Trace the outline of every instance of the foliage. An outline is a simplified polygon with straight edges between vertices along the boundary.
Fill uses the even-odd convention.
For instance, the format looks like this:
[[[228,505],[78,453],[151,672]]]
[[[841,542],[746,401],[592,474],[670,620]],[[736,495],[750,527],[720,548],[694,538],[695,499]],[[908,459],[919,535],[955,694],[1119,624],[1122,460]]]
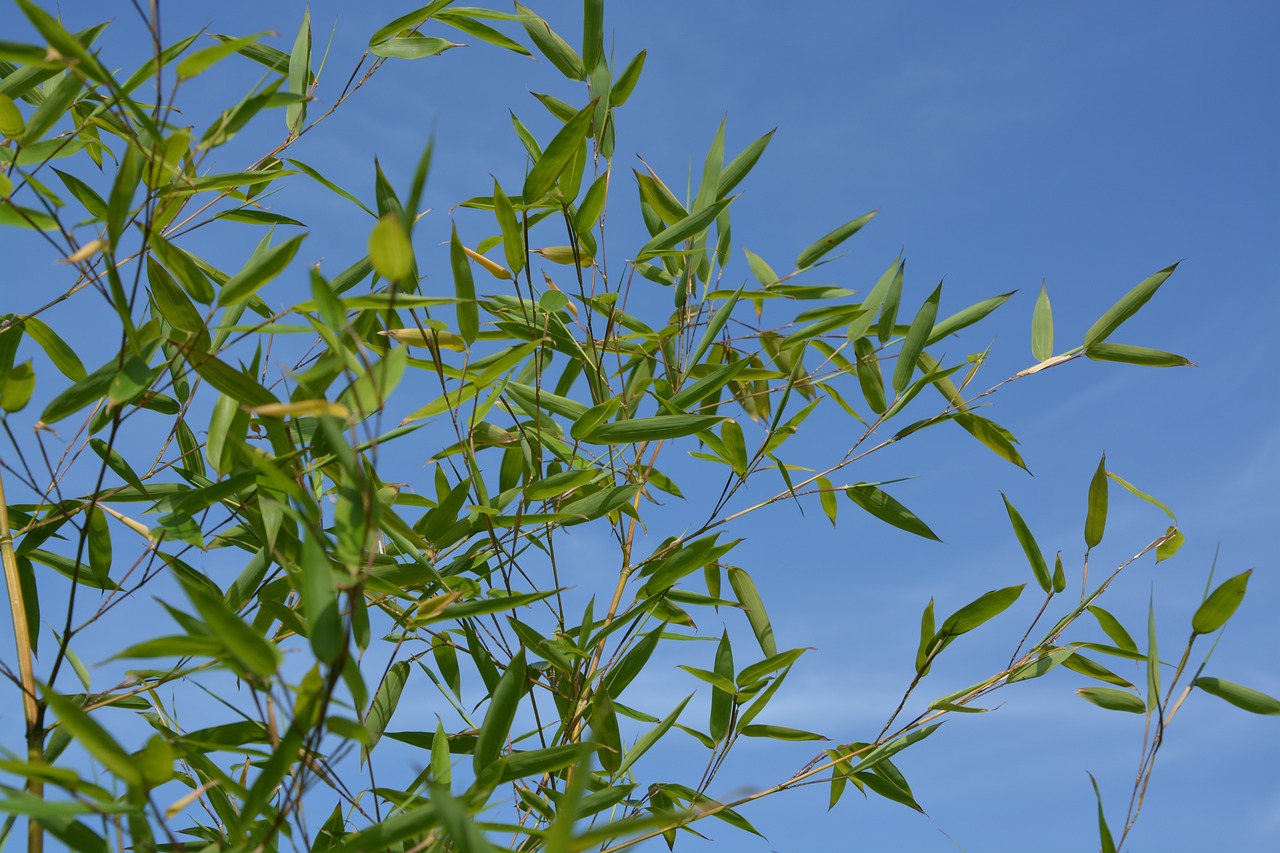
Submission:
[[[166,44],[155,24],[155,55],[118,74],[97,49],[104,25],[73,33],[32,0],[15,0],[42,41],[0,44],[0,221],[28,247],[53,246],[72,278],[57,297],[5,318],[0,333],[0,395],[6,436],[0,530],[16,646],[6,701],[23,705],[29,753],[4,757],[0,812],[29,820],[29,851],[49,833],[71,849],[486,850],[500,843],[525,850],[619,850],[660,834],[670,844],[709,817],[753,833],[744,804],[821,780],[835,806],[849,786],[920,810],[897,759],[954,715],[982,711],[994,692],[1062,667],[1097,683],[1076,692],[1095,706],[1144,716],[1142,759],[1123,829],[1114,840],[1098,801],[1103,849],[1119,849],[1134,822],[1167,728],[1194,687],[1255,713],[1278,714],[1276,699],[1211,675],[1189,659],[1197,637],[1219,632],[1245,597],[1247,571],[1206,594],[1176,665],[1157,654],[1154,607],[1141,644],[1102,604],[1111,585],[1139,559],[1172,557],[1183,540],[1172,511],[1099,463],[1088,492],[1080,597],[1069,594],[1061,555],[1052,564],[1013,503],[1004,504],[1036,585],[1022,643],[972,686],[921,702],[914,697],[954,643],[1015,607],[1026,583],[983,593],[945,617],[925,605],[914,668],[881,730],[825,744],[789,779],[722,803],[707,792],[743,737],[808,742],[826,738],[761,717],[806,649],[781,647],[734,534],[775,503],[817,508],[834,524],[841,507],[930,540],[935,531],[895,496],[894,481],[852,479],[868,455],[951,423],[973,436],[975,449],[1025,467],[1014,435],[984,412],[997,389],[1082,358],[1163,367],[1190,364],[1184,357],[1112,339],[1175,270],[1167,266],[1119,298],[1071,349],[1057,351],[1048,293],[1042,289],[1032,319],[1033,366],[983,388],[984,353],[949,362],[942,350],[1010,298],[1003,293],[942,317],[940,284],[913,309],[899,257],[866,293],[806,281],[875,215],[859,215],[802,249],[784,275],[744,249],[750,280],[740,283],[729,230],[739,187],[768,147],[771,133],[730,156],[721,124],[696,180],[682,196],[649,167],[615,173],[616,119],[644,70],[645,53],[617,63],[605,48],[602,1],[585,1],[581,50],[523,5],[511,13],[431,3],[381,27],[323,114],[315,93],[326,71],[305,15],[288,54],[259,38],[196,34]],[[497,49],[538,56],[581,89],[576,104],[539,95],[559,129],[541,140],[511,116],[527,154],[522,187],[491,185],[459,203],[447,233],[419,217],[433,154],[429,140],[409,186],[395,187],[376,162],[372,206],[290,153],[389,62],[442,55],[459,33]],[[290,192],[303,185],[349,204],[353,227],[369,230],[368,254],[321,273]],[[1104,539],[1111,483],[1167,511],[1173,524],[1090,585],[1089,553]],[[98,295],[117,346],[93,362],[78,330],[45,322],[59,302]],[[851,431],[847,449],[816,471],[799,463],[796,448],[819,407]],[[213,111],[183,100],[193,79],[255,64],[263,79]],[[660,710],[629,686],[659,660],[677,658],[692,695]],[[566,583],[565,543],[587,530],[614,542],[613,567]],[[246,262],[226,270],[196,252],[200,234],[249,227],[260,235]],[[672,782],[650,751],[673,738],[690,738],[704,753],[704,772]],[[635,183],[645,234],[615,236],[604,226],[615,192]],[[218,154],[284,121],[283,139],[230,172]],[[424,285],[419,246],[443,241],[451,291]],[[109,656],[132,667],[116,686],[94,690],[83,662]],[[398,708],[409,683],[435,686],[430,720]],[[118,619],[142,624],[145,638],[125,645],[94,627]],[[1146,682],[1136,686],[1098,661],[1107,657],[1140,661]],[[1082,622],[1098,625],[1111,643],[1065,640]],[[424,482],[403,482],[409,462],[427,457],[435,470]],[[694,622],[718,613],[734,629],[708,638]],[[407,780],[388,769],[392,757],[422,770]]]

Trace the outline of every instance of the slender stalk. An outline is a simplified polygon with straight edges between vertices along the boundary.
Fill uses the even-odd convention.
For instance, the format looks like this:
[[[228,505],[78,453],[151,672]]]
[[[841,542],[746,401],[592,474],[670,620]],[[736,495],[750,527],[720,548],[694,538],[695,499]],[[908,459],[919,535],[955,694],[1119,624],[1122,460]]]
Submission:
[[[2,478],[0,478],[0,559],[3,563],[6,584],[11,607],[11,616],[22,691],[29,764],[44,763],[44,739],[39,722],[39,706],[37,701],[33,662],[34,656],[30,641],[29,627],[26,615],[26,605],[15,554]],[[36,819],[28,818],[28,853],[43,853],[43,827]],[[34,775],[28,778],[27,791],[34,798],[43,799],[43,780]]]

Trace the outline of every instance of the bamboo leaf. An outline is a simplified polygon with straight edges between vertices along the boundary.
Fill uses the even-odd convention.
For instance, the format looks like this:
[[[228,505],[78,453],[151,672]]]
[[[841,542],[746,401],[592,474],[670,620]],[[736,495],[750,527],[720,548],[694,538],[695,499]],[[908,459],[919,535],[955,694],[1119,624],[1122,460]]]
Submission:
[[[409,663],[399,660],[389,668],[375,695],[372,703],[363,721],[369,733],[369,742],[366,748],[366,754],[370,753],[381,738],[395,711],[410,671]]]
[[[458,300],[456,310],[459,333],[463,340],[469,345],[475,342],[479,333],[479,319],[473,278],[468,257],[458,235],[455,223],[452,229],[450,256],[455,288],[455,293]]]
[[[1108,500],[1107,477],[1105,467],[1105,453],[1104,453],[1090,483],[1088,495],[1088,506],[1084,532],[1085,541],[1088,548],[1096,547],[1103,539],[1108,509]]]
[[[1046,287],[1042,281],[1042,287],[1035,306],[1032,321],[1032,353],[1037,362],[1042,362],[1053,356],[1054,330],[1051,306]]]
[[[701,210],[688,215],[654,235],[638,252],[636,258],[637,262],[643,261],[669,249],[686,240],[694,238],[706,230],[736,197],[730,197],[716,202]]]
[[[637,442],[662,440],[681,437],[709,430],[725,419],[717,416],[683,415],[668,415],[617,421],[603,424],[581,439],[586,444],[628,444]]]
[[[418,36],[405,36],[388,39],[370,47],[370,52],[377,56],[385,58],[418,59],[436,56],[452,48],[464,46],[442,38]]]
[[[1105,343],[1096,343],[1085,348],[1085,355],[1093,360],[1125,363],[1153,367],[1167,367],[1196,366],[1192,361],[1180,355],[1150,348],[1123,344]]]
[[[909,328],[901,348],[892,381],[895,392],[901,394],[909,385],[920,355],[933,326],[937,313],[941,292],[940,283],[918,311]]]
[[[902,504],[882,490],[871,484],[861,483],[846,488],[845,493],[853,502],[875,517],[893,526],[916,535],[936,541],[941,541],[933,531],[919,518]]]
[[[522,193],[523,202],[527,205],[537,202],[549,193],[557,180],[582,146],[589,130],[595,105],[593,100],[565,124],[541,153],[526,177]]]
[[[750,575],[743,569],[731,566],[728,570],[728,577],[736,598],[742,606],[763,653],[768,658],[773,658],[778,654],[773,629],[762,598]]]
[[[217,301],[219,308],[241,302],[247,299],[263,286],[282,272],[289,265],[306,235],[297,235],[276,246],[255,254],[240,271],[223,285]]]
[[[1197,634],[1207,634],[1218,630],[1231,618],[1243,600],[1252,571],[1250,569],[1223,582],[1210,594],[1198,608],[1193,617],[1192,622],[1193,631]]]
[[[1142,281],[1118,301],[1091,326],[1084,338],[1084,346],[1086,350],[1106,340],[1119,326],[1136,313],[1156,292],[1179,265],[1175,263]]]
[[[44,699],[64,727],[72,736],[76,742],[86,750],[108,770],[127,785],[131,787],[140,787],[143,781],[140,770],[131,757],[107,731],[97,721],[92,719],[80,706],[50,689],[44,688]]]
[[[515,7],[527,32],[537,48],[555,67],[571,80],[582,81],[586,79],[586,68],[582,59],[565,40],[552,30],[546,20],[538,16],[526,7],[517,2]],[[526,193],[526,200],[531,197]]]
[[[807,269],[823,256],[861,229],[875,216],[878,210],[874,210],[842,225],[811,245],[801,252],[796,261],[796,270],[802,270]]]
[[[1016,536],[1031,566],[1034,575],[1041,588],[1046,592],[1053,592],[1053,581],[1043,554],[1030,530],[1012,503],[1001,493],[1008,515]]]
[[[491,699],[478,735],[473,756],[475,772],[480,774],[488,766],[497,761],[506,745],[519,703],[527,688],[526,677],[525,651],[522,647],[512,659],[492,692]]]
[[[1141,698],[1133,692],[1116,688],[1096,687],[1085,687],[1076,689],[1076,694],[1082,698],[1104,709],[1141,714],[1146,713],[1146,705]]]
[[[1236,683],[1213,677],[1201,677],[1194,680],[1193,685],[1238,707],[1255,714],[1272,715],[1280,715],[1280,701],[1268,695]]]

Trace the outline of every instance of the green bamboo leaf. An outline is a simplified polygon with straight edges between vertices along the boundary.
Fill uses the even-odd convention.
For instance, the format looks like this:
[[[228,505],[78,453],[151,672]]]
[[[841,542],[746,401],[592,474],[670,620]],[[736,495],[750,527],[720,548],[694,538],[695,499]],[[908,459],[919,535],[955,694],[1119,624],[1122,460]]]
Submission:
[[[602,767],[612,775],[616,775],[623,759],[623,748],[616,714],[608,690],[596,690],[592,699],[591,724],[593,739],[599,747],[598,755]]]
[[[682,437],[709,430],[725,419],[717,416],[681,415],[669,415],[617,421],[603,424],[581,439],[586,444],[627,444],[645,441],[654,441]]]
[[[830,740],[826,736],[802,730],[782,726],[754,724],[743,727],[739,733],[744,736],[764,738],[787,741],[801,741]]]
[[[236,53],[269,33],[261,32],[253,35],[230,39],[200,50],[190,55],[177,65],[176,72],[179,81],[189,80],[200,74],[216,63]]]
[[[35,341],[58,370],[74,382],[78,382],[86,377],[86,371],[78,355],[55,331],[42,321],[34,317],[29,317],[24,320],[22,325],[26,335]]]
[[[239,272],[223,285],[217,301],[219,308],[241,302],[253,295],[256,291],[278,275],[289,265],[306,235],[297,235],[276,246],[254,254]]]
[[[555,67],[571,80],[582,81],[586,79],[586,67],[582,59],[565,40],[552,30],[546,20],[538,16],[526,7],[517,2],[515,8],[527,32],[537,48]],[[527,199],[532,197],[526,192]]]
[[[87,551],[90,570],[102,586],[108,586],[113,552],[110,532],[105,511],[93,503],[86,512]]]
[[[210,342],[206,322],[184,291],[154,257],[147,257],[147,276],[153,298],[161,314],[173,329],[196,336],[195,343],[202,349],[208,349]]]
[[[94,219],[99,220],[105,219],[107,211],[106,201],[91,187],[86,183],[73,175],[54,169],[54,171],[67,189],[85,208]]]
[[[190,254],[174,245],[158,234],[153,233],[150,240],[152,250],[190,297],[200,303],[207,305],[213,302],[215,294],[208,278]]]
[[[1076,689],[1076,694],[1082,698],[1104,709],[1141,714],[1146,713],[1146,705],[1141,698],[1133,692],[1116,688],[1098,687],[1085,687]]]
[[[331,191],[352,202],[371,216],[378,218],[366,205],[353,195],[325,177],[315,169],[302,161],[287,158],[286,162],[299,171]]]
[[[1104,343],[1097,343],[1086,347],[1084,352],[1091,360],[1125,363],[1153,367],[1166,367],[1197,366],[1188,359],[1176,354],[1149,348],[1124,344]]]
[[[623,105],[629,98],[641,74],[647,54],[647,50],[642,50],[627,64],[614,82],[610,90],[610,106],[615,107]]]
[[[40,423],[47,425],[52,424],[80,410],[91,403],[101,399],[106,396],[118,369],[117,361],[113,359],[105,365],[55,396],[47,405],[41,414]]]
[[[595,69],[604,56],[604,0],[585,0],[583,7],[583,48],[581,54],[583,65],[587,71]]]
[[[919,642],[915,665],[917,673],[924,676],[928,671],[929,657],[936,632],[934,605],[934,599],[931,598],[922,613]]]
[[[1108,500],[1107,477],[1105,467],[1105,453],[1104,453],[1090,483],[1088,495],[1088,508],[1084,531],[1086,546],[1091,549],[1099,544],[1103,538],[1108,510]]]
[[[660,642],[663,626],[659,627],[642,637],[604,677],[603,686],[614,700],[620,697],[625,689],[644,668]]]
[[[1051,306],[1046,287],[1042,281],[1042,287],[1035,306],[1032,321],[1032,353],[1037,362],[1042,362],[1053,356],[1054,330]]]
[[[819,259],[865,226],[879,211],[874,210],[848,222],[831,232],[802,251],[796,260],[796,270],[802,270],[807,269]]]
[[[708,733],[716,743],[721,743],[728,734],[737,686],[733,682],[735,671],[731,646],[726,629],[722,634],[716,651],[713,674],[728,684],[713,687],[710,704],[709,725]],[[688,672],[693,670],[683,666]]]
[[[1154,607],[1154,600],[1153,595],[1149,600],[1148,635],[1148,645],[1145,659],[1147,679],[1147,704],[1154,709],[1159,707],[1161,690],[1160,663],[1157,646],[1156,621]]]
[[[1117,853],[1115,843],[1105,817],[1100,791],[1093,775],[1089,773],[1097,802],[1098,819],[1101,853]]]
[[[1131,636],[1119,621],[1110,613],[1099,606],[1091,605],[1087,609],[1095,618],[1102,629],[1118,648],[1134,654],[1139,654],[1139,648]]]
[[[491,27],[482,23],[473,17],[447,9],[442,9],[434,18],[440,22],[457,29],[480,40],[525,56],[533,56],[528,50],[517,42]]]
[[[434,0],[434,2],[400,16],[376,31],[369,40],[370,47],[397,35],[413,31],[425,23],[439,11],[450,4],[454,0]]]
[[[84,87],[83,81],[76,74],[67,74],[45,96],[27,122],[21,141],[26,145],[34,144],[64,116]]]
[[[825,514],[834,527],[836,523],[838,508],[838,501],[835,488],[827,477],[818,477],[815,482],[819,490],[819,497],[821,506]]]
[[[617,413],[620,403],[619,397],[611,397],[591,408],[575,420],[570,430],[571,437],[579,441],[587,440],[589,435],[604,424]]]
[[[1131,317],[1151,298],[1177,267],[1176,263],[1143,280],[1118,301],[1093,324],[1084,337],[1084,346],[1086,350],[1104,341],[1124,322]]]
[[[21,411],[29,402],[35,388],[35,374],[30,359],[5,371],[0,382],[0,408],[6,413],[15,413]]]
[[[916,535],[936,541],[941,541],[933,531],[920,519],[903,505],[882,490],[871,484],[859,483],[845,489],[846,496],[856,504],[875,517],[893,526]]]
[[[801,648],[792,650],[768,657],[764,660],[746,667],[737,675],[736,682],[740,688],[747,688],[760,682],[767,676],[791,666],[807,649]]]
[[[8,95],[0,93],[0,135],[8,139],[19,140],[23,138],[26,131],[26,124],[21,112],[14,102]]]
[[[736,598],[742,606],[763,653],[768,658],[773,658],[778,654],[773,629],[759,591],[748,573],[741,568],[729,567],[728,577]]]
[[[385,58],[419,59],[436,56],[452,48],[464,46],[442,38],[417,36],[405,36],[388,39],[370,47],[370,52],[377,56]]]
[[[1162,502],[1154,497],[1144,492],[1115,473],[1109,472],[1106,475],[1123,487],[1132,494],[1141,499],[1161,509],[1170,519],[1176,523],[1177,519],[1172,510]]]
[[[685,377],[699,361],[714,342],[726,324],[743,292],[743,288],[739,288],[718,308],[712,317],[692,353],[687,363],[688,367],[684,371]]]
[[[495,217],[498,222],[502,237],[505,258],[513,275],[517,274],[523,269],[526,257],[524,235],[516,216],[512,203],[495,179],[493,196]]]
[[[999,456],[1024,470],[1028,470],[1024,461],[1016,446],[1016,440],[1008,430],[998,424],[970,412],[962,412],[954,417],[955,422]],[[924,354],[922,360],[928,355]]]
[[[657,233],[641,248],[636,257],[637,262],[653,257],[666,250],[671,249],[683,241],[694,238],[706,230],[737,196],[718,201],[703,209],[689,215]]]
[[[302,556],[299,567],[301,571],[301,594],[309,641],[317,658],[326,663],[331,664],[338,660],[344,650],[345,644],[337,590],[331,566],[322,542],[313,534],[309,532],[303,537]]]
[[[410,671],[409,663],[399,660],[389,668],[375,695],[372,703],[363,721],[369,733],[369,742],[366,748],[366,755],[371,752],[383,735],[396,709]]]
[[[1156,562],[1158,563],[1175,555],[1181,548],[1185,541],[1185,535],[1175,526],[1171,526],[1167,529],[1165,539],[1156,547]]]
[[[855,353],[857,358],[856,371],[861,389],[869,407],[877,414],[883,414],[887,408],[882,376],[875,348],[869,338],[859,337],[854,341]]]
[[[741,182],[760,159],[776,131],[776,127],[749,145],[726,166],[722,170],[719,177],[716,199],[724,199],[731,190]]]
[[[748,466],[748,455],[744,435],[741,427],[735,420],[729,419],[723,422],[721,426],[721,441],[725,451],[725,458],[734,472],[740,477],[746,477]]]
[[[982,301],[960,311],[937,323],[935,325],[927,340],[926,345],[930,346],[945,337],[971,325],[983,319],[1010,298],[1014,292],[1008,292]]]
[[[304,8],[304,15],[289,58],[288,75],[288,91],[296,95],[307,96],[312,75],[310,70],[311,52],[311,33],[309,8]],[[301,129],[306,117],[306,101],[290,103],[286,108],[286,127],[290,135],[296,135]]]
[[[436,731],[431,744],[431,756],[430,765],[433,781],[446,787],[451,784],[452,776],[452,768],[448,740],[442,721],[438,720]]]
[[[525,204],[532,204],[542,199],[551,189],[582,146],[589,130],[596,101],[592,101],[569,120],[551,140],[528,173],[523,187],[522,198]]]
[[[1213,677],[1201,677],[1194,680],[1193,685],[1238,707],[1255,714],[1272,715],[1280,715],[1280,701],[1266,694],[1236,683]]]
[[[452,229],[450,257],[457,300],[456,311],[459,334],[468,345],[475,342],[479,333],[479,319],[474,284],[469,259],[457,234],[456,223]]]
[[[401,216],[393,212],[389,212],[380,218],[371,232],[368,244],[369,256],[375,270],[382,276],[390,281],[399,282],[412,272],[414,264],[414,251],[408,235],[405,230]]]
[[[944,621],[937,634],[937,639],[941,641],[943,646],[948,644],[956,637],[973,630],[1003,612],[1017,600],[1026,585],[1022,584],[987,592],[955,612]]]
[[[615,775],[620,776],[624,773],[656,743],[662,739],[675,723],[686,706],[695,694],[691,694],[683,699],[661,722],[648,732],[640,737],[627,752]]]
[[[919,358],[936,318],[941,292],[941,283],[924,303],[913,320],[904,339],[894,373],[892,384],[896,393],[901,394],[910,383]]]
[[[1197,634],[1207,634],[1218,630],[1229,620],[1243,600],[1252,571],[1250,569],[1223,582],[1208,596],[1198,608],[1192,619],[1193,631]]]
[[[1031,566],[1034,575],[1041,588],[1046,592],[1051,592],[1053,588],[1053,582],[1046,561],[1040,548],[1029,528],[1014,506],[1002,492],[1001,495],[1016,536]]]
[[[525,651],[522,647],[512,659],[492,692],[491,699],[478,735],[473,756],[475,772],[480,773],[499,759],[508,739],[520,701],[527,689]]]
[[[72,736],[75,742],[85,749],[111,773],[131,788],[141,786],[143,780],[141,772],[132,758],[106,730],[73,702],[48,688],[44,688],[43,697],[62,725]]]
[[[280,403],[272,393],[245,372],[234,369],[214,356],[193,346],[182,345],[181,348],[187,356],[190,364],[200,376],[216,389],[231,398],[244,407],[253,408]]]
[[[264,678],[272,677],[279,668],[282,658],[279,649],[245,621],[225,603],[224,599],[204,585],[179,576],[187,595],[214,635],[222,642],[234,663],[246,673]]]

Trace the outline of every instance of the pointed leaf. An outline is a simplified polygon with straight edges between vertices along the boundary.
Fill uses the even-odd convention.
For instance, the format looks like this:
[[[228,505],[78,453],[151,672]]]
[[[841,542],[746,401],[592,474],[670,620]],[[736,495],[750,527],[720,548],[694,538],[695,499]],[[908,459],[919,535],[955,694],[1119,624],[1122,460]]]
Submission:
[[[1118,301],[1085,333],[1084,344],[1086,350],[1108,338],[1120,325],[1135,314],[1155,293],[1174,271],[1179,264],[1173,264],[1141,282]]]
[[[1104,453],[1091,481],[1088,494],[1088,508],[1084,531],[1085,542],[1088,548],[1096,547],[1103,539],[1108,508],[1108,498],[1107,479],[1105,467],[1105,455]]]
[[[811,266],[819,259],[854,234],[869,222],[879,210],[874,210],[842,225],[811,245],[801,252],[796,261],[796,269],[803,270]]]
[[[1209,634],[1221,628],[1232,616],[1244,598],[1249,579],[1252,573],[1252,569],[1224,581],[1207,597],[1194,614],[1192,622],[1193,631],[1197,634]]]
[[[1236,683],[1213,677],[1201,677],[1194,680],[1193,685],[1234,705],[1252,713],[1267,715],[1280,715],[1280,701],[1268,695]]]
[[[905,531],[936,541],[941,541],[937,536],[925,523],[898,501],[874,485],[862,483],[845,488],[845,493],[853,502],[872,515],[889,524]]]

